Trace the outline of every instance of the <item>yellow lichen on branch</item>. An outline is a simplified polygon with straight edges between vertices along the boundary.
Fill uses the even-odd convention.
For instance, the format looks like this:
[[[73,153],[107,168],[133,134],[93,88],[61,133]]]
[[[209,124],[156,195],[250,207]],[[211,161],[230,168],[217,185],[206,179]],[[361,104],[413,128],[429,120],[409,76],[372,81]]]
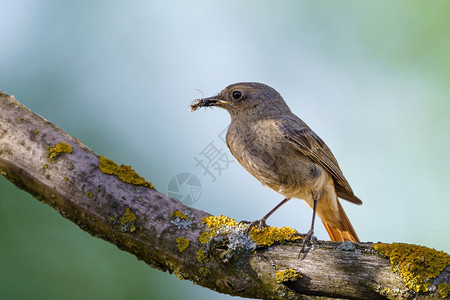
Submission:
[[[124,232],[134,232],[136,229],[135,224],[136,218],[136,214],[132,213],[129,207],[127,207],[124,214],[121,216],[112,217],[110,218],[110,222],[114,225],[115,225],[119,226],[120,230]]]
[[[450,292],[450,285],[449,285],[445,283],[442,283],[438,285],[438,292],[443,299],[448,298],[448,296]]]
[[[209,257],[208,252],[202,249],[199,249],[197,252],[196,257],[198,262],[201,263],[205,263],[209,262]]]
[[[276,243],[287,241],[295,241],[301,238],[296,230],[286,226],[281,228],[275,227],[267,227],[260,229],[253,227],[250,232],[250,236],[254,242],[256,242],[260,246],[270,246]]]
[[[227,229],[231,227],[235,227],[239,224],[238,223],[237,221],[231,218],[221,215],[217,216],[210,216],[203,219],[203,224],[207,224],[208,230],[203,232],[202,232],[199,238],[200,243],[204,244],[208,242],[212,236],[216,235],[218,230],[225,227]]]
[[[234,219],[221,215],[217,216],[210,216],[203,219],[203,223],[207,225],[211,231],[212,230],[218,229],[224,226],[237,226],[238,222]]]
[[[175,239],[177,240],[176,241],[177,245],[179,251],[182,252],[189,246],[190,242],[189,240],[183,237],[179,237]]]
[[[144,178],[139,176],[130,166],[124,165],[117,165],[114,161],[110,160],[103,156],[99,156],[99,168],[103,173],[110,174],[118,176],[118,178],[124,182],[133,184],[138,185],[147,186],[151,188],[155,188],[151,182],[147,182]]]
[[[53,147],[49,148],[47,155],[49,158],[50,162],[51,162],[58,156],[63,153],[68,153],[68,154],[72,153],[72,146],[64,142],[62,142],[57,144]]]
[[[442,251],[439,251],[422,246],[400,243],[387,244],[383,243],[378,243],[373,245],[373,248],[390,259],[391,267],[392,271],[400,274],[408,288],[412,289],[416,292],[426,292],[432,283],[432,279],[436,278],[444,268],[450,264],[450,255]]]
[[[290,268],[290,269],[283,270],[279,271],[275,274],[275,278],[277,283],[280,283],[288,281],[295,281],[299,278],[303,278],[302,277],[301,273],[295,270]]]
[[[190,220],[194,219],[186,214],[183,214],[183,212],[179,210],[178,210],[174,212],[169,213],[171,218],[175,218],[177,217],[183,220],[187,220],[190,219]]]
[[[271,246],[276,243],[287,241],[295,241],[301,238],[296,230],[289,227],[284,227],[280,228],[276,227],[265,227],[261,229],[254,227],[250,231],[249,236],[253,242],[254,242],[259,246]],[[203,219],[203,223],[207,225],[209,230],[204,232],[200,235],[199,240],[202,244],[207,243],[219,230],[228,233],[240,226],[248,227],[231,218],[221,215],[217,216],[211,216]]]

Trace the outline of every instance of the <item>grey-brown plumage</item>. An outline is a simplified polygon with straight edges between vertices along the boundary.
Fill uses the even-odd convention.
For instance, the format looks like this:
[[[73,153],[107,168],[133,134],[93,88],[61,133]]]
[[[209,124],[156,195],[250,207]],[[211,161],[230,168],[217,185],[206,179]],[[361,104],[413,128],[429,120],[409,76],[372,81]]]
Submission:
[[[197,100],[191,106],[191,110],[207,106],[218,106],[227,110],[231,116],[231,122],[226,137],[227,144],[231,152],[246,169],[264,185],[287,197],[279,205],[261,220],[262,225],[266,218],[290,198],[299,198],[305,201],[312,209],[317,202],[317,214],[322,220],[332,240],[342,241],[347,240],[358,242],[358,238],[339,202],[337,196],[357,204],[362,204],[361,200],[355,196],[349,184],[345,178],[333,154],[320,137],[316,134],[299,118],[293,114],[279,93],[269,86],[259,83],[236,83],[227,87],[216,96]],[[313,225],[310,231],[312,236]]]

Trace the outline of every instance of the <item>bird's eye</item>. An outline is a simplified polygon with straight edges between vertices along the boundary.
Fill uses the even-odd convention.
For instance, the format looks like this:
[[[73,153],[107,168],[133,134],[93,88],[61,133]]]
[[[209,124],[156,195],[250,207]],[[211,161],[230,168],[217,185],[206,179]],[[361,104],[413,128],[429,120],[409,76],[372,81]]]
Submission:
[[[234,91],[232,94],[233,99],[236,100],[240,99],[242,97],[242,93],[239,91]]]

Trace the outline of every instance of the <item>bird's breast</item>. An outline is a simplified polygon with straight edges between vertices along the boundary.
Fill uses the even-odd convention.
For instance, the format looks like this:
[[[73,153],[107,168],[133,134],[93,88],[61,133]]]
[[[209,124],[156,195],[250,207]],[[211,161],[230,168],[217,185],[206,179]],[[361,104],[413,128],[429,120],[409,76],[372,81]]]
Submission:
[[[303,187],[311,185],[314,181],[320,177],[323,171],[321,167],[316,165],[307,157],[292,147],[282,134],[276,121],[272,119],[265,119],[252,122],[239,123],[241,122],[232,122],[228,130],[226,138],[228,146],[231,152],[246,170],[256,178],[264,185],[288,197],[292,197],[302,193]]]

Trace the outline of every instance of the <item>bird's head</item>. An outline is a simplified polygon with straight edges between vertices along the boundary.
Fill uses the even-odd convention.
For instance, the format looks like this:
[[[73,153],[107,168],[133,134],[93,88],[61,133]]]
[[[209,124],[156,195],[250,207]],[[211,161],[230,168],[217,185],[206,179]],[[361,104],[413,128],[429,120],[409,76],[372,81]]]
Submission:
[[[251,82],[245,82],[243,83],[237,83],[228,86],[215,96],[196,100],[191,104],[191,111],[194,111],[201,107],[211,107],[216,106],[226,109],[230,114],[232,118],[238,117],[244,115],[251,117],[269,117],[273,115],[280,115],[284,113],[291,112],[279,93],[274,89],[264,84]]]

